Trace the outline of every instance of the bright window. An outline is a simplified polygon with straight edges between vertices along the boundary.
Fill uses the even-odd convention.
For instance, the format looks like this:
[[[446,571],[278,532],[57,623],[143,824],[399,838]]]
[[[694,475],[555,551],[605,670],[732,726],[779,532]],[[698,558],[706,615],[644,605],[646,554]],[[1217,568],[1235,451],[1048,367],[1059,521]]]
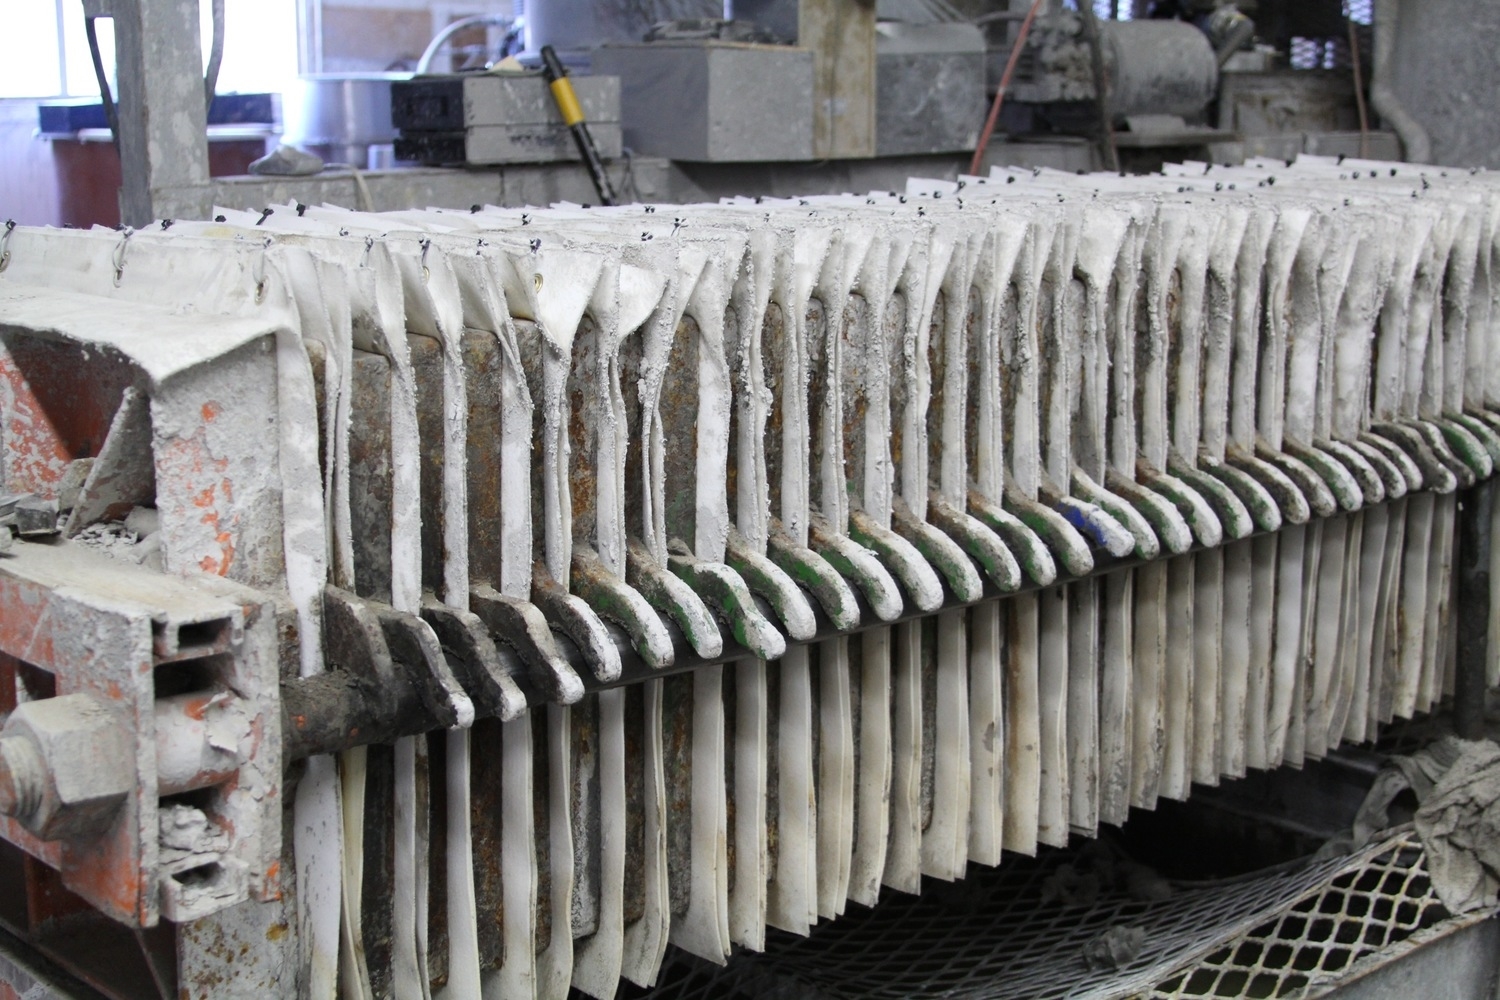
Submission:
[[[1093,0],[1092,5],[1094,9],[1096,16],[1102,19],[1127,20],[1132,19],[1133,13],[1132,0]]]
[[[99,93],[86,39],[82,5],[76,0],[0,0],[6,6],[6,30],[12,41],[10,52],[0,63],[0,97],[95,97]],[[225,43],[218,83],[219,92],[279,92],[287,89],[297,76],[297,0],[226,0]],[[103,65],[115,91],[113,27],[109,18],[95,22]],[[210,4],[205,0],[200,4],[202,56],[206,65],[212,36]]]
[[[52,96],[59,93],[61,74],[61,48],[58,43],[60,0],[6,0],[6,29],[11,38],[10,52],[0,62],[0,97],[27,97]],[[81,7],[75,3],[70,5],[81,19]]]

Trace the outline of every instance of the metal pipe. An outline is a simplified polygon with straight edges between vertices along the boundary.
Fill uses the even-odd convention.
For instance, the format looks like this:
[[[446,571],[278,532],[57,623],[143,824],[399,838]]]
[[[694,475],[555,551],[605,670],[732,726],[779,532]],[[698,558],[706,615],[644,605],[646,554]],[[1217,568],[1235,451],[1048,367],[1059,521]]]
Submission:
[[[85,19],[85,33],[96,81],[100,90],[101,102],[113,143],[118,151],[119,145],[119,134],[118,113],[108,77],[103,66],[101,52],[95,25],[96,17],[88,15]]]
[[[1403,106],[1389,83],[1396,36],[1395,30],[1399,9],[1399,0],[1376,0],[1374,11],[1374,45],[1372,79],[1370,85],[1370,104],[1397,133],[1401,140],[1407,161],[1415,163],[1431,163],[1431,148],[1430,139],[1425,129]]]
[[[979,173],[985,151],[993,134],[1008,86],[1036,15],[1043,4],[1043,0],[1034,0],[1021,24],[1017,37],[1013,45],[980,137],[970,162],[969,173],[975,176]]]
[[[390,743],[403,736],[420,735],[446,728],[421,701],[412,685],[371,683],[371,666],[354,659],[348,649],[340,657],[342,668],[281,684],[283,761],[288,764],[317,754],[334,753],[366,745]],[[675,622],[663,620],[675,656],[666,668],[654,667],[643,658],[624,629],[612,622],[604,623],[623,667],[619,675],[604,682],[596,677],[585,654],[567,634],[554,633],[557,651],[575,670],[590,694],[752,658],[753,653],[726,635],[721,653],[713,657],[701,657]],[[858,624],[842,629],[813,601],[816,631],[808,644],[926,618],[931,615],[907,605],[893,621],[881,621],[861,594],[855,594],[860,610]],[[528,706],[537,708],[553,700],[537,683],[505,635],[492,632],[500,667],[523,692]],[[1045,590],[1048,586],[1026,578],[1013,590],[1002,592],[988,583],[979,599],[964,602],[949,595],[943,610],[960,610]],[[1134,569],[1154,560],[1128,557],[1109,560],[1081,579],[1097,579]],[[410,679],[426,668],[422,664],[392,655],[395,676]],[[776,613],[758,594],[752,598],[762,615],[775,619]],[[476,700],[476,719],[495,715]],[[1187,553],[1204,551],[1213,547],[1195,543]],[[1246,537],[1257,537],[1268,532],[1257,531]]]
[[[1360,130],[1360,157],[1365,159],[1368,155],[1369,123],[1363,79],[1359,42],[1355,23],[1352,18],[1346,18],[1349,41],[1351,66],[1353,74],[1356,101]]]
[[[209,59],[205,71],[205,101],[206,113],[210,112],[215,97],[222,59],[225,37],[226,0],[212,0],[211,10],[212,22],[212,35]]]
[[[1089,49],[1095,90],[1096,111],[1099,121],[1101,151],[1106,167],[1112,171],[1120,171],[1120,165],[1113,125],[1113,114],[1109,97],[1109,75],[1104,56],[1098,20],[1091,4],[1086,2],[1079,5],[1079,11],[1083,27],[1083,33]]]
[[[508,28],[516,24],[516,19],[510,16],[495,14],[481,14],[462,18],[447,25],[431,40],[419,59],[415,71],[418,76],[427,74],[432,60],[443,45],[457,33],[467,28],[482,24],[493,24],[502,25]]]

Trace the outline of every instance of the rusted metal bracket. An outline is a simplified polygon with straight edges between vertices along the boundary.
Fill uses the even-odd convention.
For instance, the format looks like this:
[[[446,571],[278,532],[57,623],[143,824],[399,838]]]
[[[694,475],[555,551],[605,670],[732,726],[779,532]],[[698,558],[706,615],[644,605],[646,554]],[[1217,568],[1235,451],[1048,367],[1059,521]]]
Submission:
[[[214,577],[191,583],[106,558],[81,547],[17,541],[0,564],[0,650],[48,689],[15,707],[0,734],[0,836],[58,871],[66,887],[115,920],[138,927],[202,917],[249,898],[268,899],[280,895],[281,739],[278,712],[276,606],[261,595]]]
[[[326,672],[285,684],[281,695],[287,760],[369,744],[391,742],[403,736],[472,724],[476,706],[456,677],[461,672],[480,693],[480,704],[488,714],[502,714],[507,708],[506,691],[499,680],[490,681],[490,670],[503,675],[498,653],[483,649],[464,632],[462,620],[440,618],[451,643],[446,649],[428,621],[330,586],[324,589],[323,607]],[[458,672],[448,661],[452,649]]]

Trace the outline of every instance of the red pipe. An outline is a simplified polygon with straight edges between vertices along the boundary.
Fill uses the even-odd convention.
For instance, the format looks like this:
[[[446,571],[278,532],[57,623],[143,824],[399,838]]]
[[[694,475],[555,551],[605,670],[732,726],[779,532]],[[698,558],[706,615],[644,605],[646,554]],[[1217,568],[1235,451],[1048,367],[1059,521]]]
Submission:
[[[1013,46],[1004,69],[1001,80],[982,132],[970,163],[969,174],[978,175],[982,160],[996,125],[1005,94],[1032,24],[1044,0],[1034,0],[1021,24],[1018,36]]]

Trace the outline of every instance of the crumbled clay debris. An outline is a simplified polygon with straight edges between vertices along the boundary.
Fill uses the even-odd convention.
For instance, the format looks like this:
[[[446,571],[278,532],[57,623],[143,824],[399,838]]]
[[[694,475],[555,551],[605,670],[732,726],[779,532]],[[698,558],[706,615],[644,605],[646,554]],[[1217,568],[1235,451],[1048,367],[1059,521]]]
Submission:
[[[102,522],[83,528],[74,538],[75,542],[116,557],[134,561],[134,551],[140,540],[138,534],[126,528],[122,522]]]
[[[96,523],[80,530],[72,539],[76,543],[122,561],[157,569],[162,568],[157,513],[154,509],[137,507],[122,521]]]

